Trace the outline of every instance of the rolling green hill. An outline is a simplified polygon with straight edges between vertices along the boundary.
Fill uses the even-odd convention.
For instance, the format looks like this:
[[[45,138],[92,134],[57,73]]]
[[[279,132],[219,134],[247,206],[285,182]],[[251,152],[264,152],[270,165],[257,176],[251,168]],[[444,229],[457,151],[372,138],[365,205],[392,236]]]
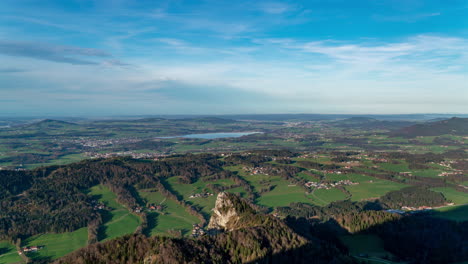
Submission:
[[[420,124],[415,125],[403,128],[393,132],[389,135],[396,136],[407,137],[411,138],[421,136],[437,136],[449,134],[454,135],[468,135],[468,118],[461,118],[453,117],[453,118],[445,120]]]

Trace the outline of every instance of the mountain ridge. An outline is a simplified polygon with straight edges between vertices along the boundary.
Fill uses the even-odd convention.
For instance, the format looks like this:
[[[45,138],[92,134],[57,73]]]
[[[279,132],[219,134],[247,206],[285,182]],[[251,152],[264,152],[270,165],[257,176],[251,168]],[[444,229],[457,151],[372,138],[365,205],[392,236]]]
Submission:
[[[468,118],[451,117],[453,118],[444,120],[433,122],[418,124],[400,129],[396,131],[390,132],[389,135],[394,136],[398,136],[407,137],[411,138],[419,136],[438,136],[446,134],[461,135],[465,135],[468,131]]]

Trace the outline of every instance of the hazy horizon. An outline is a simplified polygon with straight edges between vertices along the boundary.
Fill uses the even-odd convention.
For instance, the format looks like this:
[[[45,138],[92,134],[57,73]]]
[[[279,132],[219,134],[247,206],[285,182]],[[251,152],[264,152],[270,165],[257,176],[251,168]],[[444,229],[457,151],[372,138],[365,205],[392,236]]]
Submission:
[[[428,120],[440,118],[448,119],[453,117],[460,118],[468,118],[468,113],[414,113],[392,114],[375,114],[369,113],[357,114],[349,113],[339,114],[317,113],[236,113],[231,114],[146,114],[124,115],[6,115],[0,114],[0,121],[13,120],[71,120],[101,120],[112,119],[116,120],[154,118],[173,119],[196,118],[203,118],[208,117],[239,120],[242,119],[247,119],[252,116],[253,120],[262,118],[263,117],[272,117],[281,118],[286,117],[307,119],[307,117],[312,118],[313,116],[332,119],[343,119],[355,117],[362,117],[378,119],[392,119],[399,120],[410,119],[413,117],[419,120]]]

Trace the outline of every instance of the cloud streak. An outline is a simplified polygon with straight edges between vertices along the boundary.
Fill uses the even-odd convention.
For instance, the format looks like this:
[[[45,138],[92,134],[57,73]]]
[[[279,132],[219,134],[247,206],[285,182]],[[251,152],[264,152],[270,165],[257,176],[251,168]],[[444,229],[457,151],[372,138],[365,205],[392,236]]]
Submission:
[[[7,68],[0,68],[0,73],[20,73],[28,71],[26,69],[10,67],[5,67]]]
[[[264,12],[270,14],[281,14],[295,10],[296,10],[296,7],[293,6],[285,3],[277,2],[269,2],[267,3],[263,3],[259,5],[259,9]]]
[[[468,71],[468,39],[452,37],[445,37],[430,35],[419,35],[410,37],[398,42],[387,43],[380,43],[376,40],[361,40],[360,42],[348,43],[344,41],[328,40],[324,41],[302,42],[292,39],[277,39],[255,40],[258,43],[263,43],[263,45],[272,45],[281,49],[300,52],[304,54],[309,54],[324,57],[325,63],[322,64],[325,70],[332,70],[351,73],[365,73],[376,72],[384,74],[393,73],[400,73],[400,77],[405,79],[409,76],[418,77],[422,72],[433,73],[451,73],[456,74]],[[319,64],[315,62],[315,67]]]
[[[10,41],[0,40],[0,54],[11,56],[27,57],[30,58],[77,65],[96,65],[100,63],[89,58],[106,58],[111,57],[111,55],[101,50],[90,48],[83,48],[68,46],[55,46],[42,43]]]
[[[374,15],[371,17],[377,21],[394,22],[402,22],[413,23],[421,20],[428,19],[428,18],[440,16],[442,14],[439,12],[433,12],[435,13],[430,13],[412,14],[392,15]]]

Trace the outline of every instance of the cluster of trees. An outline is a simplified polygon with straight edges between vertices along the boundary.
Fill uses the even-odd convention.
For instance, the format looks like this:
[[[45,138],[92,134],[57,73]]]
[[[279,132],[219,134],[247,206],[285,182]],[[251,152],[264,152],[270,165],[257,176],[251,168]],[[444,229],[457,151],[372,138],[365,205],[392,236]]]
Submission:
[[[284,216],[288,216],[308,218],[317,218],[327,220],[341,214],[355,213],[364,211],[371,210],[377,211],[382,209],[381,205],[377,202],[372,202],[368,201],[362,202],[353,202],[349,200],[339,201],[333,202],[326,206],[321,206],[313,205],[302,203],[292,203],[288,206],[284,207],[277,207],[276,209],[277,213]]]
[[[239,165],[250,167],[257,167],[261,164],[272,160],[272,158],[264,155],[239,154],[232,154],[224,159],[224,160],[228,166],[232,166]]]
[[[419,154],[413,154],[405,152],[389,152],[384,155],[392,159],[402,159],[409,163],[410,164],[425,164],[431,162],[435,162],[437,163],[442,161],[446,158],[444,154],[438,154],[430,152]]]
[[[48,154],[26,153],[20,153],[14,156],[5,157],[0,159],[0,163],[12,163],[13,165],[28,164],[36,164],[45,163],[57,158],[59,157],[56,155]]]
[[[325,164],[309,161],[298,161],[297,164],[301,167],[309,169],[324,170],[328,170],[339,169],[340,167],[339,165],[333,164]]]
[[[333,151],[331,154],[333,155],[333,158],[331,160],[332,162],[336,162],[338,163],[352,161],[357,161],[358,159],[352,157],[352,156],[360,154],[359,152],[351,151],[347,151],[341,152],[337,151]]]
[[[209,154],[202,154],[200,155],[192,155],[176,156],[172,158],[168,158],[158,162],[154,163],[155,168],[154,166],[153,170],[159,175],[157,176],[166,177],[179,176],[181,183],[190,184],[198,180],[198,178],[212,175],[218,173],[222,171],[223,162],[219,160],[217,156]]]
[[[153,149],[160,150],[160,149],[169,147],[174,145],[177,144],[172,142],[166,141],[147,140],[143,140],[133,143],[123,144],[123,145],[116,147],[119,149],[124,151],[128,151],[142,149]]]
[[[458,118],[454,117],[450,119],[434,122],[425,123],[421,124],[417,124],[394,131],[388,134],[391,136],[399,136],[403,137],[412,138],[419,136],[438,136],[446,134],[462,135],[466,135],[466,131],[468,131],[468,118]]]
[[[444,205],[448,202],[445,198],[441,193],[432,191],[425,188],[413,186],[414,187],[409,187],[399,190],[390,192],[380,198],[379,200],[383,207],[390,208],[398,209],[404,206],[416,207],[423,206],[431,206],[431,207]]]

